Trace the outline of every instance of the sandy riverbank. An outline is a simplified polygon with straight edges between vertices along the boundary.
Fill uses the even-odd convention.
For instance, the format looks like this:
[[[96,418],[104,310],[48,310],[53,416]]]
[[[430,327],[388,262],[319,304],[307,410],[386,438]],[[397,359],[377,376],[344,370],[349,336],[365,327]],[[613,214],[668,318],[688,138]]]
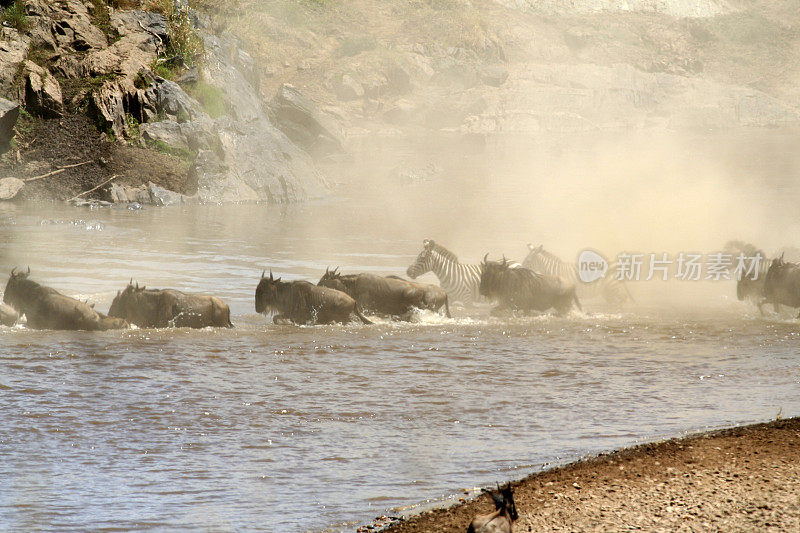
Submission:
[[[515,496],[520,517],[513,527],[515,531],[800,531],[800,417],[717,431],[633,447],[533,475],[518,483]],[[487,495],[448,509],[437,509],[395,524],[383,530],[392,533],[425,532],[464,532],[474,514],[488,512],[493,508]]]

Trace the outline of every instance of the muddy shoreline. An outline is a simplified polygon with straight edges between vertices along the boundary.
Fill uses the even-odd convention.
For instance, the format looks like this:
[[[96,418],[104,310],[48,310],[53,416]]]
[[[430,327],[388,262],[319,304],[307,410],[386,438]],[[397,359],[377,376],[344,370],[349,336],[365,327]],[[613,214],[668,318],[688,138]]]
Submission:
[[[612,531],[633,530],[656,531],[800,531],[800,418],[790,418],[696,434],[632,447],[588,458],[557,468],[533,474],[516,484],[515,499],[520,516],[514,527],[514,531]],[[426,532],[464,532],[475,514],[488,512],[494,509],[487,494],[451,507],[431,510],[384,527],[381,531],[393,533]],[[379,523],[358,531],[379,530]]]

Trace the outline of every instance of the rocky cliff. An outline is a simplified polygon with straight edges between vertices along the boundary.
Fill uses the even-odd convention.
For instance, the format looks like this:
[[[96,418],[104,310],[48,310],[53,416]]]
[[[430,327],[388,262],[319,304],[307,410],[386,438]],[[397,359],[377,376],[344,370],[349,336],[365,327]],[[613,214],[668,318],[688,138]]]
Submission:
[[[326,195],[330,185],[317,169],[334,172],[340,182],[348,179],[348,152],[376,137],[408,138],[443,133],[480,141],[496,135],[540,135],[585,132],[796,127],[800,124],[800,73],[795,56],[800,48],[800,16],[792,2],[760,0],[546,0],[351,0],[347,1],[165,0],[19,1],[26,21],[0,27],[0,93],[9,100],[0,106],[0,138],[10,149],[1,166],[5,175],[36,177],[59,166],[91,160],[86,166],[61,170],[59,196],[78,193],[116,175],[120,186],[142,187],[150,181],[206,202],[248,201],[291,202]],[[45,179],[24,187],[26,191],[57,182]],[[13,102],[24,106],[15,130],[16,110]],[[8,146],[8,132],[16,132],[16,141]],[[415,170],[398,169],[403,176]]]
[[[253,60],[233,35],[224,31],[214,32],[207,16],[183,3],[25,0],[14,5],[24,10],[24,16],[0,30],[0,87],[9,124],[14,123],[20,108],[24,116],[13,131],[6,125],[4,143],[11,151],[4,157],[3,173],[36,182],[22,196],[67,197],[114,178],[115,184],[132,188],[148,182],[177,190],[190,198],[205,202],[262,201],[273,203],[293,202],[327,195],[327,184],[308,155],[268,121]],[[183,30],[200,43],[197,53],[189,56],[176,40],[188,38],[175,32]],[[67,167],[75,159],[85,159],[83,166],[65,169],[55,178],[30,180],[54,167]],[[125,194],[111,194],[111,183],[93,195],[121,197]],[[17,132],[14,142],[7,135]]]

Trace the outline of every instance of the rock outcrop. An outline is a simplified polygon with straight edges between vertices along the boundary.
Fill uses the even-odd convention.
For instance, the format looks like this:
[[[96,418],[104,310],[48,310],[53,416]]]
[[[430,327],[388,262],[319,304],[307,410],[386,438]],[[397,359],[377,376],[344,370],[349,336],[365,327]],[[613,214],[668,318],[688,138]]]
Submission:
[[[343,141],[340,133],[334,122],[323,116],[313,103],[292,85],[283,84],[270,102],[270,115],[274,123],[293,141],[311,153],[320,156],[324,156],[343,152]]]
[[[18,103],[2,98],[0,98],[0,154],[6,152],[10,147],[10,143],[14,133],[14,127],[18,119],[20,107]]]
[[[20,98],[29,112],[47,118],[54,118],[62,116],[64,109],[62,94],[60,85],[52,74],[32,61],[26,60],[23,65],[23,85]]]

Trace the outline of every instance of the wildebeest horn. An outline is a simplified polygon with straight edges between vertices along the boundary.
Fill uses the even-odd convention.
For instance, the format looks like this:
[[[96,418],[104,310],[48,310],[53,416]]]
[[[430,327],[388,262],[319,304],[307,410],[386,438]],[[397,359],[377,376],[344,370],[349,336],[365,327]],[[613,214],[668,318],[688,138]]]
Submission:
[[[265,274],[266,272],[264,268],[262,271],[261,279],[262,277],[262,279],[265,278]]]
[[[30,267],[28,266],[27,268],[26,275],[29,275],[30,273]]]
[[[270,270],[270,275],[269,279],[270,281],[274,281],[273,274],[272,270]]]
[[[133,279],[131,276],[129,283],[129,285],[133,285]]]
[[[483,262],[486,263],[488,262],[488,253],[486,253],[484,257]]]
[[[11,271],[11,276],[14,276],[15,274],[16,268],[18,267],[13,267]]]

